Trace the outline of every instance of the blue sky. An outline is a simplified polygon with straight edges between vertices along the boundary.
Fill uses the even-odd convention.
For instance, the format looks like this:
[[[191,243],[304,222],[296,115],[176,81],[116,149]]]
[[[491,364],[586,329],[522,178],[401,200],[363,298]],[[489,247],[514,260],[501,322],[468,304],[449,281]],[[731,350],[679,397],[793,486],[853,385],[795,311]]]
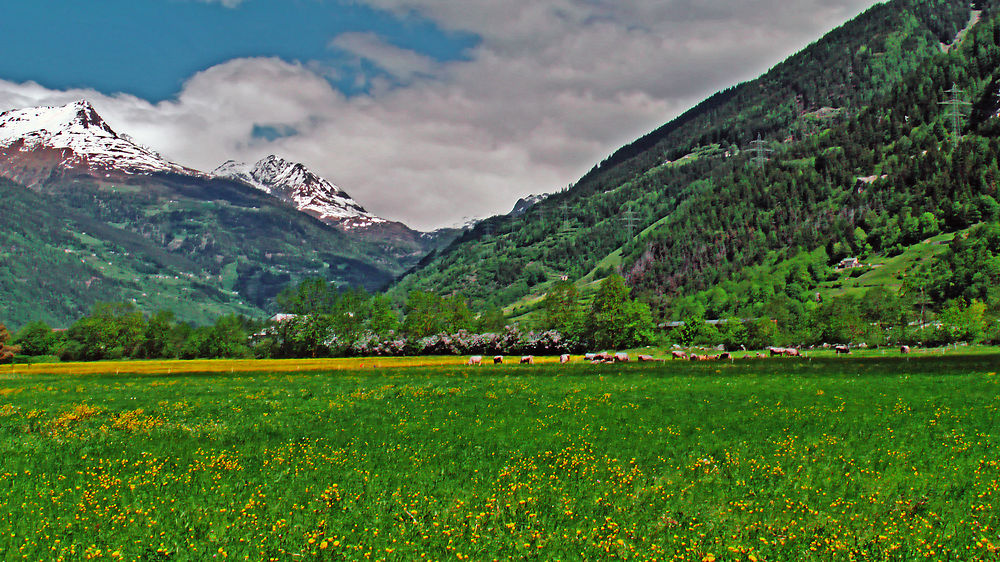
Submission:
[[[248,0],[235,7],[195,0],[125,0],[67,1],[35,0],[5,3],[3,16],[0,20],[0,77],[17,82],[35,81],[49,88],[62,89],[88,87],[107,94],[126,92],[154,102],[175,97],[186,79],[196,72],[231,59],[246,57],[276,56],[288,61],[304,62],[327,71],[326,76],[344,93],[358,94],[357,73],[378,73],[370,64],[357,64],[340,49],[330,46],[331,39],[345,32],[372,32],[393,45],[442,61],[459,60],[476,41],[474,34],[446,32],[432,22],[416,17],[400,17],[356,3],[316,0]]]

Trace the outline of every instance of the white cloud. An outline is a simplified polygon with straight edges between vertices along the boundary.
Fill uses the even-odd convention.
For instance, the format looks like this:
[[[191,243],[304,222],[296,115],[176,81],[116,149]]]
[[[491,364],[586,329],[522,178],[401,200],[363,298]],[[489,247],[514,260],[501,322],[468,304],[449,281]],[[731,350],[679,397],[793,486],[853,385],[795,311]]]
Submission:
[[[364,59],[375,65],[400,82],[408,83],[418,76],[430,76],[437,70],[439,65],[433,59],[410,50],[400,48],[385,42],[377,34],[370,32],[351,32],[341,34],[331,40],[329,46],[349,52],[356,56],[358,60]]]
[[[222,5],[228,8],[233,8],[237,7],[242,4],[244,0],[198,0],[204,3],[217,3]]]
[[[181,164],[209,170],[229,158],[251,161],[272,153],[303,162],[337,183],[373,212],[425,229],[450,224],[467,217],[508,211],[520,195],[559,190],[623,144],[653,129],[713,92],[756,75],[874,2],[870,0],[803,1],[751,0],[740,2],[680,0],[505,0],[501,2],[422,0],[363,0],[374,7],[433,20],[444,28],[477,34],[482,40],[460,61],[442,63],[395,46],[370,33],[350,33],[331,38],[331,45],[379,67],[392,79],[376,79],[366,95],[346,98],[325,80],[337,71],[317,63],[295,64],[271,58],[236,59],[192,75],[175,100],[153,104],[131,96],[105,96],[89,91],[52,92],[34,84],[0,83],[0,109],[58,103],[88,96],[112,125]],[[298,135],[270,140],[253,138],[254,124],[298,131]]]

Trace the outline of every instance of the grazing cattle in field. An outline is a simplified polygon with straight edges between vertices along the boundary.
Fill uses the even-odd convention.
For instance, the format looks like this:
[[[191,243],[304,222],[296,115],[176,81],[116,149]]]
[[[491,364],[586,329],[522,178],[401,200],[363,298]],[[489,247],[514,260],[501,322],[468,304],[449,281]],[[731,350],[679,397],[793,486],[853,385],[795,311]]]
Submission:
[[[630,359],[629,355],[626,353],[616,353],[613,358],[615,362],[628,362]]]
[[[719,354],[719,359],[724,360],[732,360],[732,356],[729,352],[725,352],[720,355]]]
[[[857,345],[858,350],[859,349],[867,349],[868,347],[869,346],[865,343],[863,342]]]
[[[903,345],[902,347],[901,345],[900,352],[903,354],[909,354],[911,351],[910,347],[905,345]]]
[[[612,354],[602,352],[596,355],[595,358],[596,361],[605,362],[613,362],[615,358]]]
[[[472,356],[468,361],[467,365],[477,365],[477,366],[482,364],[483,357],[481,356]]]
[[[835,354],[851,354],[851,351],[848,345],[837,345],[835,347],[834,345]]]
[[[759,352],[756,354],[756,358],[760,359],[764,359],[767,358],[767,355],[761,352]]]
[[[693,354],[690,356],[690,360],[695,361],[706,361],[710,360],[710,357],[706,355],[699,355]]]
[[[597,354],[593,353],[586,353],[584,357],[585,361],[593,361],[597,359]]]
[[[502,364],[503,362],[503,356],[497,355],[499,356],[494,356],[493,360],[494,364]]]
[[[802,356],[799,350],[795,348],[785,348],[783,351],[783,355],[793,357],[800,357]]]
[[[520,360],[520,364],[534,364],[534,357],[529,355],[527,356],[522,356]]]
[[[663,359],[657,359],[650,355],[638,355],[637,357],[638,361],[643,362],[652,362],[663,361]]]
[[[685,352],[681,351],[672,351],[671,355],[673,360],[674,359],[681,359],[683,360],[688,358],[687,354]]]
[[[773,347],[769,347],[768,350],[769,352],[771,357],[779,356],[783,356],[785,352],[785,348]]]
[[[561,364],[565,364],[570,362],[570,355],[566,354],[564,354],[560,356],[560,362]]]

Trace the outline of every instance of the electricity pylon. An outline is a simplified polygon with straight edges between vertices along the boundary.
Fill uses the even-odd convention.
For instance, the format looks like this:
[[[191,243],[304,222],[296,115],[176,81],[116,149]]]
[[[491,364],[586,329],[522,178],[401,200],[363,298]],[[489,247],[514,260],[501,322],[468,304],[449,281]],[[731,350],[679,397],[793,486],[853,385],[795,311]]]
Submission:
[[[964,91],[960,89],[953,83],[953,88],[945,92],[951,95],[951,98],[943,102],[939,102],[939,105],[949,106],[948,112],[952,125],[952,135],[953,145],[957,146],[959,140],[961,135],[961,122],[966,106],[972,106],[971,102],[965,101],[962,97]]]
[[[756,141],[751,141],[750,145],[751,145],[750,151],[756,155],[751,160],[751,162],[757,165],[762,169],[764,165],[769,159],[767,154],[774,151],[773,150],[765,146],[766,142],[762,138],[759,132]]]

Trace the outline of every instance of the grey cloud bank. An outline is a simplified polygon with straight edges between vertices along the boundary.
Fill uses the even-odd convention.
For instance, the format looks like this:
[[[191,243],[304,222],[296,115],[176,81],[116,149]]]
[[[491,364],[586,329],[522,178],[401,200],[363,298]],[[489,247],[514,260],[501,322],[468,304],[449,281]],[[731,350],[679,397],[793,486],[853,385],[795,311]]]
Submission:
[[[346,98],[323,77],[329,69],[270,58],[234,59],[190,76],[176,99],[154,104],[130,95],[104,95],[90,90],[52,91],[32,83],[0,82],[0,109],[65,103],[83,97],[89,98],[112,126],[182,164],[209,171],[228,158],[252,162],[271,153],[302,162],[340,186],[372,212],[424,230],[453,224],[468,216],[482,216],[508,211],[520,195],[560,190],[620,146],[662,124],[715,91],[753,77],[871,5],[863,0],[707,2],[688,0],[508,0],[493,2],[422,0],[366,0],[369,5],[407,17],[420,15],[446,28],[478,34],[483,40],[461,61],[441,63],[390,44],[372,33],[350,33],[331,38],[331,46],[377,66],[394,79],[373,77],[367,94]],[[255,126],[298,131],[297,135],[270,139],[254,137]]]

